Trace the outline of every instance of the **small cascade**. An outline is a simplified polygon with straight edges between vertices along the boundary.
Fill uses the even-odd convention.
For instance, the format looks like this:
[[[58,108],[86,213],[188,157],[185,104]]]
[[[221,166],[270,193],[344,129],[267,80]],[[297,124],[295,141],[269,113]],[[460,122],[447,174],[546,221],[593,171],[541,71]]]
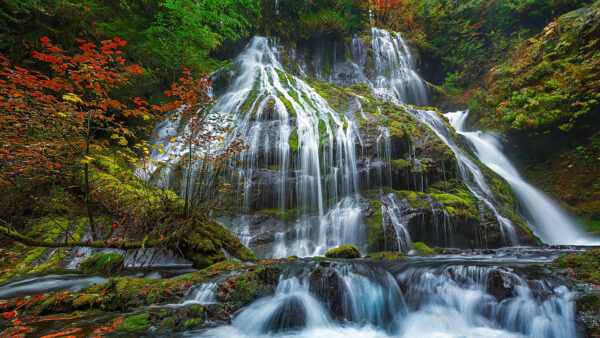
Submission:
[[[302,329],[311,330],[331,327],[332,322],[324,307],[308,290],[308,285],[295,277],[286,278],[282,277],[273,296],[258,300],[241,311],[233,320],[231,326],[224,326],[205,332],[201,336],[222,337],[247,336],[255,337]]]
[[[525,213],[525,218],[531,227],[540,238],[548,244],[600,245],[600,239],[589,238],[580,230],[572,219],[554,202],[540,191],[525,181],[509,160],[502,152],[498,140],[495,135],[479,131],[471,132],[465,130],[465,122],[468,115],[468,110],[445,114],[457,132],[468,140],[472,146],[478,159],[505,179],[512,187],[520,201]]]
[[[178,306],[196,305],[195,304],[199,305],[203,305],[212,304],[216,303],[216,297],[217,283],[204,283],[194,289],[189,298],[180,304]]]
[[[500,213],[492,196],[492,192],[480,168],[474,163],[456,143],[451,127],[444,122],[437,112],[433,111],[421,110],[407,106],[406,109],[410,110],[415,117],[421,122],[429,126],[437,135],[454,153],[459,165],[459,171],[461,178],[476,198],[492,211],[500,226],[502,236],[504,243],[514,246],[518,244],[516,231],[511,221]]]
[[[577,337],[574,316],[573,302],[574,293],[569,292],[565,286],[554,286],[541,280],[527,280],[509,270],[495,267],[464,266],[460,265],[440,268],[410,268],[398,275],[400,283],[406,286],[406,301],[410,308],[410,313],[404,320],[402,335],[406,337],[421,336],[436,336],[441,334],[489,337],[521,336],[536,337]]]
[[[434,234],[434,239],[437,243],[441,243],[444,247],[449,247],[452,242],[453,230],[449,215],[444,206],[441,202],[434,200],[429,196],[428,201],[430,208],[432,212],[432,223],[435,229]]]
[[[397,203],[397,198],[393,194],[389,194],[382,202],[382,213],[384,224],[391,224],[395,232],[395,237],[397,240],[397,251],[407,252],[412,249],[412,241],[403,219],[403,213],[401,207]],[[390,244],[386,243],[386,250],[390,250],[393,248]]]

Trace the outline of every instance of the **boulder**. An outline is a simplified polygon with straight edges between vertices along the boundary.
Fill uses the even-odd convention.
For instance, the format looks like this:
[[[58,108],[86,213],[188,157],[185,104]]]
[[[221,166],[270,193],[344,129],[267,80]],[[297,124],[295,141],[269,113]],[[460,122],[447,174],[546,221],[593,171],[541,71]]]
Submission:
[[[334,318],[343,316],[342,303],[342,298],[344,286],[335,270],[329,267],[325,266],[325,263],[320,263],[312,273],[309,279],[309,291],[326,306]]]
[[[329,258],[360,258],[362,257],[360,252],[356,246],[352,245],[343,245],[339,247],[331,250],[330,250],[325,253],[325,256]]]
[[[487,292],[493,296],[499,301],[514,296],[514,289],[518,282],[517,278],[511,274],[505,271],[499,269],[495,269],[488,273],[486,287],[487,285]]]

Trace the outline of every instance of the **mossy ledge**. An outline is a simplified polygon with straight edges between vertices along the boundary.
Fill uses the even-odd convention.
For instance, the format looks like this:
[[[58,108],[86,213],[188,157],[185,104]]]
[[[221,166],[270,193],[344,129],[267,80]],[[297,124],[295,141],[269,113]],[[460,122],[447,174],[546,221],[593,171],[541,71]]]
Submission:
[[[421,242],[414,242],[416,243],[412,243],[412,248],[415,250],[416,254],[420,256],[435,255],[437,254],[434,250],[428,247],[425,243]]]
[[[79,266],[85,274],[89,274],[112,275],[120,271],[124,266],[124,256],[119,254],[113,253],[108,254],[103,254],[93,255],[87,258],[80,263]]]
[[[233,261],[224,261],[185,276],[170,280],[146,278],[134,278],[116,277],[103,284],[92,285],[77,291],[66,291],[14,299],[0,303],[2,312],[18,311],[16,319],[35,322],[39,319],[43,321],[45,316],[56,318],[69,314],[110,316],[116,318],[108,324],[119,334],[143,333],[153,326],[159,333],[167,335],[171,332],[181,331],[204,326],[208,321],[225,323],[230,320],[233,313],[256,299],[273,294],[283,269],[283,265],[293,263],[298,258],[288,258],[247,265]],[[187,296],[193,288],[205,282],[216,283],[216,304],[173,307],[160,305],[180,303]],[[118,313],[131,313],[124,316]]]
[[[571,280],[574,288],[578,293],[575,302],[576,317],[583,327],[588,337],[600,337],[600,249],[594,249],[579,254],[573,253],[561,256],[553,261],[552,265],[557,268],[562,269]]]

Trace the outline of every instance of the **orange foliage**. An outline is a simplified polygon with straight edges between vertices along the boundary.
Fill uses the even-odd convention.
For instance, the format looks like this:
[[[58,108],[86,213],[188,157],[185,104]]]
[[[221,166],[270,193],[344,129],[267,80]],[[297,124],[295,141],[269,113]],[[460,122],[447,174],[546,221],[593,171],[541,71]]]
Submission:
[[[25,175],[37,179],[65,173],[65,169],[77,165],[73,160],[74,156],[87,155],[90,146],[100,149],[106,146],[106,142],[93,143],[93,136],[98,132],[118,135],[119,138],[132,137],[133,133],[120,120],[124,117],[138,117],[151,114],[148,109],[134,105],[127,105],[111,97],[111,91],[129,82],[132,75],[140,75],[143,71],[136,65],[126,65],[119,48],[125,45],[125,41],[117,39],[102,41],[100,47],[80,39],[80,51],[70,57],[59,47],[52,44],[48,38],[41,38],[43,52],[34,52],[33,57],[41,62],[40,68],[51,68],[45,73],[11,65],[10,60],[0,54],[0,157],[0,184]]]

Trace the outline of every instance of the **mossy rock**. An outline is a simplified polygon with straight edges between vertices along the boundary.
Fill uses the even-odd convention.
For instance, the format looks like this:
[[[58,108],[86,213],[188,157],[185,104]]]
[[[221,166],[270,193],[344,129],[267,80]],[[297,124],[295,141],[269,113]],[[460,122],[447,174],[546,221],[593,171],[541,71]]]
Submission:
[[[428,247],[425,243],[421,242],[416,242],[412,244],[412,248],[416,251],[417,255],[421,256],[432,255],[436,255],[437,253],[432,249]]]
[[[149,315],[146,313],[144,313],[139,315],[130,317],[124,319],[122,323],[117,326],[115,330],[118,331],[125,331],[129,332],[138,331],[144,331],[148,329],[150,325],[149,319]]]
[[[325,253],[325,256],[329,258],[360,258],[362,257],[360,252],[356,246],[352,245],[343,245],[339,247],[331,250],[330,250]]]
[[[81,268],[84,273],[89,274],[112,275],[118,272],[124,268],[124,256],[119,254],[113,253],[103,254],[93,255],[87,258],[79,264],[79,268]]]
[[[379,260],[385,260],[389,261],[394,260],[404,260],[404,253],[397,251],[386,251],[388,252],[383,252],[371,253],[364,257],[368,259]]]
[[[585,282],[593,284],[600,284],[600,249],[593,250],[590,250],[581,254],[573,254],[573,253],[559,257],[553,261],[553,265],[570,270],[576,279]]]

